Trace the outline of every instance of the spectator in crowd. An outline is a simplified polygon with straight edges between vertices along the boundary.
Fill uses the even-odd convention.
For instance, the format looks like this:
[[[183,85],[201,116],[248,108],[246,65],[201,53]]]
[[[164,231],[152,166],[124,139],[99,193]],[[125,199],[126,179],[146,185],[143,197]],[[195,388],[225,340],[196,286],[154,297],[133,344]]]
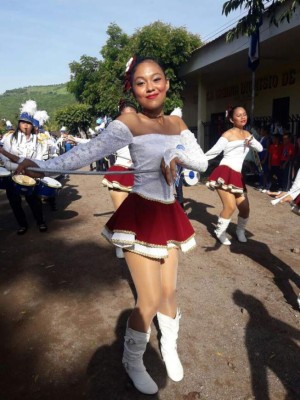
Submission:
[[[287,191],[290,187],[291,183],[292,163],[294,157],[295,151],[295,147],[293,143],[291,141],[291,134],[289,133],[284,133],[282,139],[283,140],[281,156],[280,163],[280,185],[283,191]]]
[[[270,191],[274,192],[276,190],[281,190],[280,186],[281,182],[281,173],[280,169],[281,161],[282,149],[281,136],[278,134],[273,134],[271,137],[271,143],[269,147],[269,158],[268,163],[270,174]]]

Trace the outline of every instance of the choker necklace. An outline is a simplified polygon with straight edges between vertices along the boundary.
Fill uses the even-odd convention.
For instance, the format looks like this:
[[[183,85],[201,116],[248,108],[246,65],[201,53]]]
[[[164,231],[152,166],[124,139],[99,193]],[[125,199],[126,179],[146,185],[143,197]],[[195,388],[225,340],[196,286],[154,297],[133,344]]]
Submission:
[[[158,119],[164,116],[163,112],[156,116],[150,114],[144,111],[141,112],[141,113],[151,119]]]

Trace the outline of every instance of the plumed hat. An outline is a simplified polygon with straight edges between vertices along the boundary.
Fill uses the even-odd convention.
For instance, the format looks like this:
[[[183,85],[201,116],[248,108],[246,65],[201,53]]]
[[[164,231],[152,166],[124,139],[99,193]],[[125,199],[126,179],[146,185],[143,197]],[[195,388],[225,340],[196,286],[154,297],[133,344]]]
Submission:
[[[6,130],[9,131],[14,129],[12,124],[11,121],[7,120],[6,121]]]
[[[28,100],[21,106],[20,111],[19,121],[29,122],[30,124],[34,125],[34,115],[37,110],[37,106],[35,101],[31,100]]]
[[[34,120],[35,120],[39,123],[36,126],[34,122],[34,126],[40,127],[38,128],[40,129],[38,130],[43,131],[43,127],[46,121],[47,122],[49,118],[49,116],[45,110],[41,110],[43,111],[36,111],[34,115]]]

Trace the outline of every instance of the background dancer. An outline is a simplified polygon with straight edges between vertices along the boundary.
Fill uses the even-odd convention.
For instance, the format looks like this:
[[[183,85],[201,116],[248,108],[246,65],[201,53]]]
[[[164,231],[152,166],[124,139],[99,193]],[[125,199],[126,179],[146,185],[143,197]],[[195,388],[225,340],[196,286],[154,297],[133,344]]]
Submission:
[[[248,118],[246,111],[243,107],[237,106],[229,109],[227,118],[234,126],[223,133],[221,137],[215,145],[205,154],[209,160],[214,158],[223,152],[223,157],[219,164],[210,175],[206,184],[211,189],[216,189],[222,203],[223,207],[218,220],[217,226],[214,232],[216,236],[222,244],[227,245],[232,244],[226,235],[226,230],[237,207],[239,211],[238,218],[238,222],[236,230],[237,237],[240,242],[248,242],[245,233],[245,228],[248,221],[250,211],[248,198],[246,195],[246,188],[244,180],[241,173],[244,160],[250,148],[260,152],[264,148],[248,131],[244,130]]]
[[[114,174],[112,175],[105,175],[102,181],[103,186],[108,187],[109,193],[115,210],[117,210],[122,203],[126,198],[131,191],[134,183],[134,174]],[[116,160],[113,166],[108,169],[108,172],[128,171],[133,165],[128,145],[116,151]],[[119,103],[119,115],[129,113],[137,113],[137,109],[135,105],[131,102],[122,98]],[[119,258],[124,258],[124,254],[121,247],[116,246],[116,256]]]
[[[275,198],[281,198],[280,203],[288,202],[292,202],[292,211],[298,215],[300,215],[300,169],[299,169],[293,184],[289,191],[288,192],[274,193],[269,192],[268,194],[271,196],[275,196]]]
[[[186,124],[178,116],[164,116],[163,109],[166,95],[170,85],[162,66],[152,58],[140,58],[132,57],[127,64],[125,80],[125,89],[131,90],[141,108],[142,112],[122,114],[105,129],[99,136],[88,143],[76,147],[64,155],[45,162],[26,160],[17,168],[20,172],[37,165],[51,169],[78,169],[129,144],[134,167],[138,170],[151,170],[146,174],[136,172],[132,191],[106,224],[103,234],[109,241],[126,249],[125,256],[137,293],[137,303],[128,321],[125,337],[123,363],[126,371],[137,389],[143,393],[150,394],[156,393],[158,388],[144,367],[143,357],[150,335],[150,327],[153,317],[157,314],[161,335],[161,349],[169,377],[176,382],[183,378],[183,369],[177,353],[177,339],[179,327],[180,312],[177,308],[176,290],[179,249],[187,251],[195,246],[194,231],[186,215],[174,197],[173,190],[173,181],[176,176],[177,164],[198,171],[205,171],[207,167],[207,160],[193,133],[188,130]],[[180,144],[182,149],[176,148]]]

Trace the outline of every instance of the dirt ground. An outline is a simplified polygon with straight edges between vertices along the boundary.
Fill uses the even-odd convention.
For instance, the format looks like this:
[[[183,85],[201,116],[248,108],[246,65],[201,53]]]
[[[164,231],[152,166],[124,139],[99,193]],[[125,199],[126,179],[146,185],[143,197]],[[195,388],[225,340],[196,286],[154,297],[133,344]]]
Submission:
[[[197,248],[189,253],[181,255],[178,285],[178,300],[182,313],[181,326],[178,346],[185,373],[184,381],[176,384],[168,379],[159,353],[156,325],[152,325],[152,336],[144,358],[148,370],[159,386],[159,393],[154,396],[142,396],[130,385],[121,364],[123,335],[127,318],[134,304],[134,292],[125,262],[116,258],[113,247],[100,236],[101,229],[113,211],[107,189],[100,186],[101,178],[72,175],[63,181],[63,187],[57,200],[59,210],[53,213],[48,206],[44,205],[49,231],[41,234],[33,222],[27,204],[25,208],[30,221],[30,230],[23,236],[17,236],[15,224],[3,190],[0,191],[0,275],[0,400],[122,400],[151,398],[162,400],[267,400],[300,399],[300,314],[297,305],[297,296],[300,289],[299,217],[291,212],[289,205],[271,206],[268,196],[248,187],[251,209],[251,217],[247,230],[248,244],[238,243],[234,235],[237,218],[235,214],[229,229],[233,244],[229,247],[218,245],[212,234],[221,207],[216,193],[210,191],[202,184],[184,188],[187,212],[196,232]]]

